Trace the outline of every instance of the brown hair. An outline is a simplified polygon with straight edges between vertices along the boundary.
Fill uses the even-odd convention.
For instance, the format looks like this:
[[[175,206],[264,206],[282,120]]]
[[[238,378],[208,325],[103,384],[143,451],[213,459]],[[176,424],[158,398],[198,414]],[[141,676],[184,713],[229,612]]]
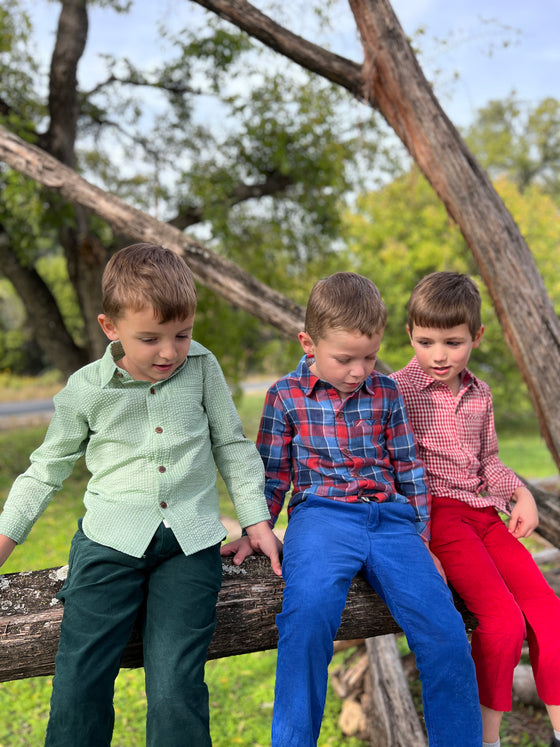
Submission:
[[[330,329],[339,329],[349,331],[357,330],[363,334],[370,336],[383,330],[386,324],[387,312],[378,289],[372,281],[360,275],[350,272],[338,272],[317,282],[312,289],[306,309],[305,330],[316,344]]]
[[[430,273],[419,281],[412,292],[408,304],[408,323],[411,333],[415,325],[425,327],[446,329],[463,324],[467,324],[473,340],[481,327],[481,297],[476,283],[467,275],[446,271]]]
[[[121,249],[111,257],[104,271],[102,281],[102,300],[104,312],[114,321],[118,319],[128,310],[139,311],[150,305],[153,309],[155,316],[162,322],[188,318],[196,311],[196,290],[193,275],[183,258],[176,253],[159,245],[146,243],[137,243]]]

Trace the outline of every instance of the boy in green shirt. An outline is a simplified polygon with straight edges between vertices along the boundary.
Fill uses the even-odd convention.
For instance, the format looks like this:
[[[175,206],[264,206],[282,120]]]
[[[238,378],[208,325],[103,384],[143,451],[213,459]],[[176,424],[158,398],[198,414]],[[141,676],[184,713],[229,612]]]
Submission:
[[[31,456],[31,467],[16,479],[0,516],[0,566],[25,537],[82,454],[91,473],[84,500],[86,511],[71,544],[68,577],[59,595],[64,607],[46,740],[47,747],[103,747],[111,743],[114,720],[113,689],[122,654],[138,614],[142,625],[147,701],[147,747],[210,746],[208,694],[203,678],[207,651],[215,626],[217,597],[221,582],[220,544],[227,532],[219,520],[216,465],[225,480],[240,522],[255,549],[269,556],[275,573],[281,574],[277,540],[269,527],[262,462],[253,443],[246,438],[216,357],[191,338],[197,297],[192,273],[181,257],[157,245],[135,244],[119,251],[109,261],[103,277],[103,310],[98,319],[110,343],[103,357],[74,373],[55,399],[55,413],[42,445]]]

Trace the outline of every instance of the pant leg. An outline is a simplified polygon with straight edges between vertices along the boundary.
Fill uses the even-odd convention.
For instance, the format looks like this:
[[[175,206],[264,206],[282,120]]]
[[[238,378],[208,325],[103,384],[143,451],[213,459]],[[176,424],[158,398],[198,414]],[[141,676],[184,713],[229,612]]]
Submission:
[[[450,582],[476,617],[478,625],[472,636],[472,653],[476,668],[480,701],[482,705],[497,711],[510,711],[512,706],[513,671],[520,658],[522,645],[526,632],[525,620],[522,611],[496,565],[497,545],[493,557],[485,545],[487,541],[491,544],[489,534],[501,525],[505,534],[509,534],[494,509],[475,509],[452,499],[435,501],[432,507],[432,550],[440,559]]]
[[[132,627],[143,598],[143,574],[137,569],[137,559],[90,541],[79,528],[73,539],[70,553],[68,577],[58,597],[65,603],[58,651],[55,662],[51,708],[45,743],[47,747],[108,747],[111,742],[114,720],[113,699],[115,679],[118,673],[122,653],[129,639]]]
[[[147,724],[147,747],[211,747],[208,692],[204,679],[204,672],[208,649],[216,624],[216,604],[222,576],[222,567],[218,544],[189,556],[185,556],[170,529],[164,529],[147,558],[149,569],[143,627],[144,661],[148,707]]]
[[[425,545],[414,527],[414,513],[409,504],[393,503],[370,504],[369,533],[369,553],[364,573],[368,581],[386,602],[394,618],[402,628],[415,655],[421,681],[425,720],[430,747],[479,747],[482,742],[482,728],[475,672],[463,620],[453,604],[451,593],[437,570]]]
[[[325,499],[310,498],[293,510],[285,536],[282,567],[285,584],[282,611],[276,618],[279,636],[272,732],[272,747],[313,747],[317,744],[325,702],[329,664],[333,653],[333,641],[336,636],[351,581],[362,565],[365,554],[363,524],[358,517],[363,515],[362,506],[344,504]]]
[[[499,517],[495,517],[493,523],[483,538],[484,545],[525,618],[530,657],[538,693],[543,702],[549,705],[560,705],[560,600],[549,585],[529,552],[520,541],[511,535]]]

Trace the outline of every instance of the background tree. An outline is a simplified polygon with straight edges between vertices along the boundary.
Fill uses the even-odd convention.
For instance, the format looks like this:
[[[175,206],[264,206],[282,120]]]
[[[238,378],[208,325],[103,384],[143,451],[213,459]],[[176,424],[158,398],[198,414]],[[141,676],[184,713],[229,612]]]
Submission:
[[[181,229],[202,237],[210,247],[297,301],[304,301],[309,285],[301,280],[329,272],[339,230],[341,197],[360,181],[357,148],[366,171],[375,152],[375,125],[368,125],[366,136],[358,126],[364,118],[347,109],[348,95],[291,64],[280,65],[247,37],[194,7],[189,28],[160,31],[168,52],[163,64],[142,69],[106,50],[105,71],[87,91],[77,75],[88,35],[88,4],[79,0],[67,0],[62,4],[45,94],[45,71],[39,70],[30,42],[31,21],[16,2],[0,12],[0,30],[6,47],[1,66],[0,123],[106,189]],[[27,314],[27,327],[49,361],[66,375],[101,352],[106,343],[97,325],[100,275],[109,254],[130,240],[81,206],[61,198],[3,167],[0,171],[0,260],[3,274],[12,283]],[[275,334],[202,288],[196,335],[221,357],[231,378],[238,376],[260,355],[270,358]],[[197,101],[211,102],[211,114],[204,122],[197,118]],[[115,0],[104,4],[124,13],[129,5]],[[235,82],[241,74],[252,85],[240,87]],[[69,282],[71,293],[62,290]]]
[[[410,358],[412,351],[406,331],[406,301],[413,286],[423,275],[442,269],[468,273],[477,280],[483,299],[483,317],[485,332],[482,346],[473,352],[471,367],[491,383],[498,418],[506,422],[514,422],[533,414],[530,399],[512,354],[505,342],[502,330],[473,256],[456,224],[450,220],[443,206],[424,177],[413,167],[409,172],[380,189],[360,195],[354,208],[348,212],[345,222],[351,265],[376,281],[382,292],[389,311],[385,340],[381,353],[384,362],[394,369],[402,367]],[[516,184],[501,176],[494,184],[531,248],[556,309],[560,311],[560,278],[558,274],[558,247],[560,243],[560,224],[557,205],[538,185],[532,184],[521,193]]]
[[[492,178],[505,176],[515,183],[522,193],[529,185],[537,185],[560,205],[560,102],[553,98],[547,98],[535,104],[524,102],[512,94],[503,101],[493,100],[480,110],[466,132],[466,141],[483,167],[487,169]]]

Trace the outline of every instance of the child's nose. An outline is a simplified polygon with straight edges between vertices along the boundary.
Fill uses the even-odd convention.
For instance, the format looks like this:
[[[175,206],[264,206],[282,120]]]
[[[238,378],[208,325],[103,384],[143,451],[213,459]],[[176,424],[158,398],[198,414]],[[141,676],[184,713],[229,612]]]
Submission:
[[[368,374],[365,364],[361,363],[355,363],[351,369],[351,375],[359,379],[365,378]]]
[[[168,342],[169,343],[164,343],[160,349],[160,354],[163,358],[173,360],[176,356],[176,347],[174,343]]]

